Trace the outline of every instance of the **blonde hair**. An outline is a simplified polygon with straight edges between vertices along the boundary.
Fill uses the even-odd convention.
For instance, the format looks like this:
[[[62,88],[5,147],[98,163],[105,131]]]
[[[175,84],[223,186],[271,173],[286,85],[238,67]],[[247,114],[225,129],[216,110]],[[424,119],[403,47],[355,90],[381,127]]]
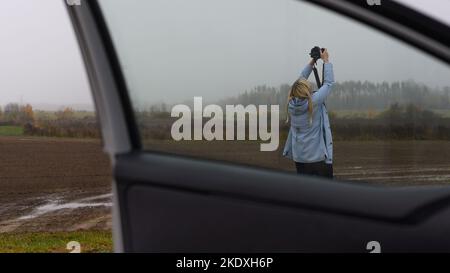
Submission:
[[[293,85],[289,93],[288,98],[288,105],[289,107],[289,103],[293,98],[306,99],[308,100],[308,107],[310,125],[312,123],[313,109],[312,94],[311,96],[312,90],[312,86],[310,82],[304,79],[298,79]],[[289,119],[289,113],[287,113],[287,122]]]

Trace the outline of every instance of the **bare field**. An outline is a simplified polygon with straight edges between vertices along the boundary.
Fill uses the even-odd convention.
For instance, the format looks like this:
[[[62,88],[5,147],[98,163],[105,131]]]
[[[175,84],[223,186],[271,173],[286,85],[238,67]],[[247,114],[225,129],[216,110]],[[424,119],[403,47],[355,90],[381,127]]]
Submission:
[[[109,230],[111,226],[111,172],[108,158],[102,151],[100,141],[69,139],[21,137],[0,137],[0,233],[35,232],[53,232],[87,230]],[[390,186],[445,185],[450,184],[450,141],[396,141],[388,142],[366,141],[360,142],[350,141],[348,142],[335,142],[335,174],[337,179]],[[155,150],[173,152],[212,159],[229,161],[272,169],[294,172],[294,166],[291,161],[282,157],[280,152],[259,152],[259,144],[250,142],[187,142],[153,141],[145,144]]]
[[[360,182],[365,183],[399,186],[440,185],[450,185],[450,141],[399,141],[381,142],[368,141],[356,142],[352,141],[348,142],[336,142],[335,153],[335,162],[336,176],[340,179]]]
[[[111,229],[111,194],[111,172],[108,158],[102,151],[100,141],[93,140],[17,137],[0,137],[0,233],[8,232],[65,231],[89,229]]]

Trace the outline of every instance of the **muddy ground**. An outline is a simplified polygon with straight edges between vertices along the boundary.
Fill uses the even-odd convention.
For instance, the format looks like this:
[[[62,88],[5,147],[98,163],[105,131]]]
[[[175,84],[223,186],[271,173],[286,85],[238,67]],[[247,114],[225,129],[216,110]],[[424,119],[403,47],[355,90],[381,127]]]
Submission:
[[[108,158],[102,151],[100,141],[94,140],[60,139],[54,138],[2,137],[0,141],[0,232],[59,231],[67,231],[85,229],[111,229],[111,172]]]
[[[0,137],[0,232],[70,231],[92,229],[107,230],[111,228],[111,171],[108,158],[102,151],[100,141],[92,140],[16,137]],[[443,185],[450,185],[450,141],[404,141],[382,142],[371,141],[357,142],[335,142],[335,174],[337,179],[392,186]],[[259,152],[259,144],[244,142],[222,142],[208,143],[204,142],[170,143],[163,141],[147,142],[149,148],[240,163],[292,172],[294,168],[292,162],[282,157],[280,151],[267,153]]]

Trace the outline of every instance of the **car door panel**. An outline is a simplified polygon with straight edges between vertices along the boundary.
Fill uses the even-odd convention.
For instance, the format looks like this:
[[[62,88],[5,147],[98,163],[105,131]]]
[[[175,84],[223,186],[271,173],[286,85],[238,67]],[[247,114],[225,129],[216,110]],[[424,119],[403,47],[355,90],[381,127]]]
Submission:
[[[122,200],[127,205],[124,214],[128,216],[126,221],[128,229],[125,250],[132,252],[211,252],[215,253],[234,252],[366,252],[366,244],[371,241],[377,241],[383,246],[383,252],[449,252],[448,240],[442,239],[449,236],[448,210],[418,223],[412,224],[393,223],[370,219],[275,205],[259,202],[217,196],[201,193],[136,185],[129,188]]]
[[[373,240],[380,241],[385,251],[449,251],[447,237],[449,228],[448,213],[449,191],[446,187],[390,189],[341,183],[306,177],[302,179],[292,175],[208,162],[202,162],[162,155],[126,155],[117,157],[115,174],[119,188],[123,227],[126,238],[125,250],[132,252],[294,252],[365,252],[365,244]],[[422,245],[425,238],[431,245]],[[439,223],[439,228],[434,227],[433,223]]]

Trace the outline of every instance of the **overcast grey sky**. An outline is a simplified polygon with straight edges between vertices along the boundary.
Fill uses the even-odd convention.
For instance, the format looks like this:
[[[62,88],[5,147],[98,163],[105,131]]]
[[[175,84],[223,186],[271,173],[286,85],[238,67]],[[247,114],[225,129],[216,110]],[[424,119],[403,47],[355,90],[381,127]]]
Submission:
[[[106,10],[134,98],[146,104],[162,101],[177,102],[199,95],[211,100],[233,95],[260,84],[276,85],[292,82],[307,60],[307,53],[312,45],[325,46],[329,48],[338,81],[351,80],[391,81],[412,79],[432,85],[450,85],[449,68],[401,44],[345,19],[292,0],[152,0],[103,0]],[[46,107],[53,105],[87,105],[92,101],[79,51],[62,0],[26,0],[20,1],[0,0],[0,35],[2,43],[0,54],[0,105],[10,102],[23,102]],[[450,14],[450,0],[410,0],[415,6],[422,5],[432,14]],[[433,82],[435,77],[442,81]]]
[[[1,47],[0,54],[0,106],[10,102],[18,102],[31,103],[46,108],[53,108],[63,105],[92,104],[92,101],[80,54],[67,13],[64,9],[64,2],[60,0],[24,0],[20,1],[0,0],[0,33]]]
[[[329,48],[337,81],[355,80],[379,82],[386,81],[413,80],[433,86],[450,85],[450,68],[393,39],[355,22],[308,4],[292,0],[198,0],[194,1],[176,0],[155,0],[151,1],[133,0],[102,0],[107,20],[112,30],[134,101],[144,105],[162,101],[170,103],[191,100],[193,96],[202,96],[207,102],[234,95],[262,84],[277,86],[284,83],[292,83],[308,60],[308,52],[312,46],[317,45]],[[448,8],[450,4],[442,2],[441,8]],[[132,12],[133,16],[123,16]]]

